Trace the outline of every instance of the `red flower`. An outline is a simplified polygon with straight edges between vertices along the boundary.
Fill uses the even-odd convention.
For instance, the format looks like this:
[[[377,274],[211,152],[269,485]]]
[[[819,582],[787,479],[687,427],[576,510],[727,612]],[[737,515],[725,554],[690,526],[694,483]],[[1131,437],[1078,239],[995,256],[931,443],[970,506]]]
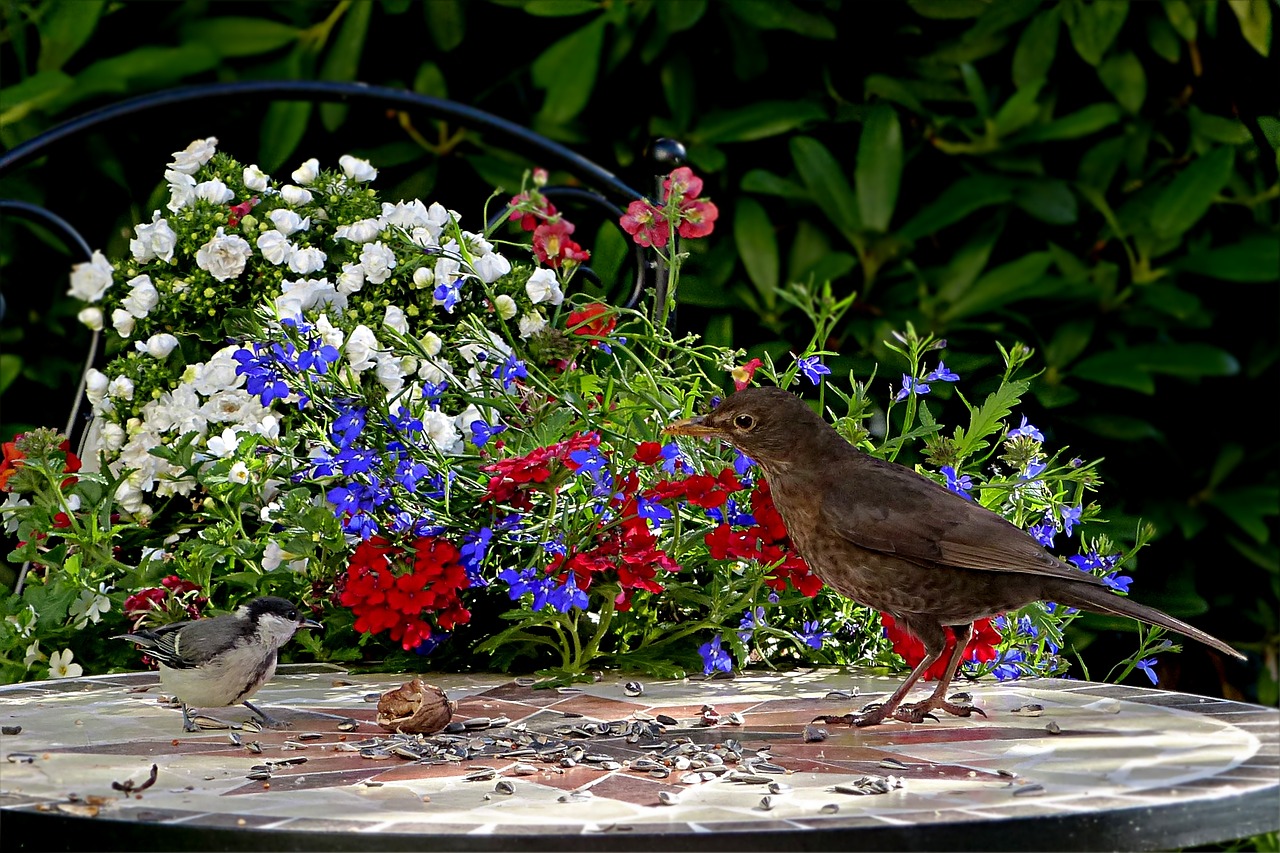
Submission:
[[[127,597],[124,603],[124,612],[131,617],[143,614],[150,610],[157,608],[162,604],[168,594],[164,588],[147,588],[139,591]]]
[[[700,238],[708,235],[713,231],[715,222],[718,217],[718,209],[714,203],[705,200],[689,201],[682,204],[680,210],[681,221],[677,229],[680,236],[687,238]]]
[[[569,439],[544,447],[535,449],[524,456],[501,460],[482,467],[481,470],[496,475],[491,477],[482,500],[490,500],[511,505],[519,509],[528,509],[530,505],[529,498],[523,487],[529,483],[544,483],[553,476],[553,464],[562,465],[570,470],[576,470],[577,466],[568,456],[575,451],[593,448],[600,443],[600,436],[593,432],[577,434]]]
[[[518,221],[523,231],[533,231],[537,228],[540,221],[544,221],[553,217],[557,214],[556,208],[546,197],[539,193],[522,193],[512,197],[508,205],[511,211],[508,217],[509,221]]]
[[[663,182],[664,194],[664,201],[674,195],[682,196],[686,200],[692,201],[702,194],[703,181],[692,172],[688,166],[674,169]]]
[[[750,384],[757,369],[762,366],[763,362],[759,358],[755,358],[741,366],[733,368],[730,372],[734,382],[736,390],[742,390]]]
[[[608,336],[616,326],[616,316],[612,315],[604,304],[596,302],[588,304],[581,309],[570,312],[567,321],[567,328],[575,334],[600,338]]]
[[[234,227],[239,224],[242,218],[250,213],[250,212],[261,200],[257,197],[253,197],[239,204],[230,206],[230,213],[228,219],[228,226]]]
[[[25,455],[17,448],[17,439],[22,437],[18,435],[13,441],[5,442],[1,445],[3,452],[3,459],[0,463],[0,490],[8,491],[7,485],[8,481],[16,471],[18,467],[24,464]]]
[[[670,226],[663,214],[663,210],[645,199],[639,199],[630,203],[625,214],[619,220],[620,225],[626,233],[632,236],[633,241],[643,247],[666,247],[670,237]]]
[[[536,226],[533,231],[532,248],[540,262],[553,269],[557,269],[567,263],[571,265],[584,262],[590,258],[590,254],[569,237],[575,229],[574,225],[566,220],[556,219]]]
[[[889,613],[881,613],[882,626],[896,653],[904,659],[909,666],[914,667],[925,659],[924,643],[898,625]],[[996,647],[1002,638],[992,626],[990,618],[983,618],[974,623],[974,632],[967,645],[962,660],[985,662],[994,660],[997,654]],[[956,642],[955,634],[950,627],[944,627],[947,643],[945,651],[924,673],[924,680],[938,680],[946,674],[946,666]]]

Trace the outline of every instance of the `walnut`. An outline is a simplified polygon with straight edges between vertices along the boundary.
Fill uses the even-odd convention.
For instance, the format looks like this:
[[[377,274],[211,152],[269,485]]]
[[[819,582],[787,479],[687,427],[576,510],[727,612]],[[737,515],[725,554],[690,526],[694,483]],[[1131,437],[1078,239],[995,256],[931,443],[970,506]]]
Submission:
[[[449,723],[457,704],[449,700],[442,688],[426,684],[418,677],[401,686],[384,692],[378,701],[376,723],[387,731],[415,734],[429,734],[441,731]]]

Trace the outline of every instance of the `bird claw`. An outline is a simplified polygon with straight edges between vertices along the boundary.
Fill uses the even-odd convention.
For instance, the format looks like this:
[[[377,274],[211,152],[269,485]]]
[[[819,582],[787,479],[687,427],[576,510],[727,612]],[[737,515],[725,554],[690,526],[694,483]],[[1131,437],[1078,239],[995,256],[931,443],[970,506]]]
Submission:
[[[816,723],[820,722],[829,725],[847,725],[853,727],[865,727],[879,724],[885,719],[886,715],[880,712],[878,709],[871,712],[848,713],[843,715],[826,715],[817,717],[811,722]]]
[[[893,715],[895,719],[903,722],[912,723],[923,723],[927,718],[939,723],[939,719],[936,715],[932,714],[927,706],[922,703],[919,705],[905,705],[898,708]]]

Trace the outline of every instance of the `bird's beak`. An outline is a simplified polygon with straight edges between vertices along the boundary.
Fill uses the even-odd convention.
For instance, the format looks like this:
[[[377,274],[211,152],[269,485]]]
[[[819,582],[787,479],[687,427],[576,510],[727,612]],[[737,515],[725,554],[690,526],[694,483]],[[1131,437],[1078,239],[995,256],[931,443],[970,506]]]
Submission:
[[[662,430],[662,435],[668,435],[698,437],[707,437],[719,434],[719,431],[704,424],[704,419],[701,415],[671,423]]]
[[[306,618],[299,623],[298,628],[300,629],[304,628],[313,629],[323,629],[323,625],[318,621],[310,618]]]

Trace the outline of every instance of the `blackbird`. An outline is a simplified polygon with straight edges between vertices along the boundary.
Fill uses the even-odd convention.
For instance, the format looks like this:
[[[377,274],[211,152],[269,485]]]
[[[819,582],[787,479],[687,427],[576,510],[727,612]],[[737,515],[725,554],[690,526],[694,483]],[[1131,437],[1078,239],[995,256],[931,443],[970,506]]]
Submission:
[[[852,600],[891,614],[897,624],[922,642],[926,655],[887,700],[850,714],[817,718],[829,724],[876,725],[887,719],[916,723],[935,718],[933,710],[966,717],[979,708],[946,700],[946,692],[972,634],[974,621],[1042,601],[1098,612],[1131,617],[1190,637],[1241,660],[1244,656],[1216,638],[1165,613],[1111,592],[1101,579],[1056,558],[1027,533],[995,513],[955,493],[908,468],[858,451],[796,395],[776,387],[753,387],[733,393],[708,414],[672,423],[663,434],[715,438],[728,442],[760,465],[792,541],[813,572],[829,587]],[[945,651],[947,625],[957,637],[943,677],[927,700],[902,704],[913,685]]]

